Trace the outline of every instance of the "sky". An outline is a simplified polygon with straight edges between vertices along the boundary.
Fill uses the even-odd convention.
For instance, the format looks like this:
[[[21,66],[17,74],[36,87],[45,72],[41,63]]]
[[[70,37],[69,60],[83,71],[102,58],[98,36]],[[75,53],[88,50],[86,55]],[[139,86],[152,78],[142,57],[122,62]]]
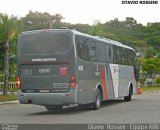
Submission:
[[[160,0],[155,0],[159,2],[158,4],[149,5],[145,4],[122,4],[122,0],[0,0],[0,13],[5,13],[9,15],[10,16],[11,14],[19,17],[23,17],[30,12],[29,11],[29,10],[42,12],[47,12],[53,15],[57,13],[61,14],[65,19],[62,21],[74,24],[80,23],[84,24],[88,24],[92,25],[94,22],[94,20],[98,20],[102,23],[117,18],[121,21],[121,20],[125,20],[126,17],[133,17],[139,23],[141,23],[145,25],[149,22],[160,22],[160,14],[159,16],[160,9]]]

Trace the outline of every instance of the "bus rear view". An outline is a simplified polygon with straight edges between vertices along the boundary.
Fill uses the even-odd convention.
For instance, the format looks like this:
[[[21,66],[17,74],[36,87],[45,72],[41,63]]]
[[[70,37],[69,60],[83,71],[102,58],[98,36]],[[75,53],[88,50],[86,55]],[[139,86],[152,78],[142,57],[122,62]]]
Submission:
[[[112,40],[89,35],[74,30],[66,29],[54,29],[52,30],[47,30],[31,31],[22,33],[19,37],[17,64],[18,68],[18,82],[17,86],[19,87],[19,99],[20,103],[25,104],[35,104],[45,106],[49,110],[59,109],[63,106],[74,104],[83,105],[87,104],[96,110],[100,108],[102,101],[115,99],[118,98],[124,98],[125,101],[131,101],[132,95],[136,93],[135,60],[136,57],[134,49],[121,43]]]
[[[64,105],[75,104],[77,103],[76,86],[76,80],[75,57],[75,53],[74,36],[72,31],[60,29],[61,30],[50,30],[30,31],[22,33],[19,37],[17,64],[18,66],[18,82],[17,86],[19,87],[19,100],[21,104],[33,104],[42,105],[46,107],[47,109],[58,108],[62,107]]]

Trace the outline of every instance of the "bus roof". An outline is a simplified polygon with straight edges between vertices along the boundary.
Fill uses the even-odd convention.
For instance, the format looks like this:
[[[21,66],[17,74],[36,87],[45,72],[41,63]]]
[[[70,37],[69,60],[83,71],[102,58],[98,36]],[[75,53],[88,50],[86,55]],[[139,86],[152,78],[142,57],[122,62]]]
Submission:
[[[129,49],[135,51],[132,47],[125,45],[120,42],[109,39],[99,36],[94,36],[87,34],[79,32],[75,30],[72,30],[74,33],[75,34],[84,36],[94,38],[92,39],[96,39],[100,41],[104,42],[108,44],[111,44],[115,46],[119,46],[120,47]]]
[[[107,44],[111,44],[115,46],[119,46],[120,47],[129,49],[134,51],[135,53],[135,50],[133,48],[123,44],[120,42],[109,39],[99,36],[94,36],[87,34],[83,33],[73,29],[62,28],[60,29],[51,29],[37,30],[23,32],[20,34],[21,36],[24,35],[33,33],[33,34],[37,32],[37,33],[40,32],[45,31],[49,32],[56,31],[62,31],[62,32],[64,31],[69,32],[67,31],[74,33],[72,34],[79,35],[89,37],[95,39],[106,43]]]

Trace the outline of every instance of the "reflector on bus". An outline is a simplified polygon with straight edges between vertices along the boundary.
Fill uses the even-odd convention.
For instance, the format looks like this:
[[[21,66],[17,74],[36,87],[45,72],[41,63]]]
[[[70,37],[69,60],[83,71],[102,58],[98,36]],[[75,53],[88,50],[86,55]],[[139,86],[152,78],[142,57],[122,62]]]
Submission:
[[[68,67],[66,66],[60,66],[60,75],[62,76],[66,76],[68,72]]]

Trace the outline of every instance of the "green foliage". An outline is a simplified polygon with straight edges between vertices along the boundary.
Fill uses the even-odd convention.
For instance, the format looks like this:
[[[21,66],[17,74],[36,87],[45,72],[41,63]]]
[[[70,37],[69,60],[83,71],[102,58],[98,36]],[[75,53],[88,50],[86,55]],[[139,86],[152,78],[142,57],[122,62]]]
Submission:
[[[17,18],[18,17],[13,16],[9,17],[8,15],[4,14],[0,14],[0,42],[6,42],[7,40],[11,41],[14,37],[15,35],[16,37],[19,33],[20,32],[22,31],[22,21]]]
[[[132,28],[137,25],[137,22],[134,18],[130,17],[126,17],[125,23],[124,21],[126,27],[128,28]]]
[[[92,34],[93,31],[93,27],[87,24],[68,24],[68,25],[64,23],[62,23],[62,26],[72,29],[74,29],[83,33]]]
[[[156,77],[156,84],[159,85],[160,85],[160,77]]]
[[[4,70],[3,69],[3,65],[4,55],[4,46],[3,48],[4,44],[5,43],[0,42],[0,71]],[[0,80],[1,82],[1,78]]]
[[[157,58],[160,58],[160,52],[157,53]]]
[[[5,83],[3,84],[5,84],[4,91],[7,86],[8,78],[8,65],[9,57],[7,56],[12,56],[16,53],[16,49],[15,48],[11,48],[9,51],[9,55],[8,52],[9,46],[9,42],[12,43],[15,39],[16,38],[17,40],[18,35],[22,30],[23,29],[23,25],[22,20],[17,18],[18,17],[12,16],[10,17],[6,14],[1,14],[0,12],[0,50],[1,48],[0,55],[0,59],[1,57],[0,61],[1,65],[0,63],[0,70],[1,74],[3,71],[3,77],[1,76],[2,74],[0,76],[0,80],[2,80],[3,79]],[[9,67],[12,68],[11,66]],[[13,64],[9,64],[11,65]]]
[[[140,78],[139,79],[141,86],[144,86],[144,84],[146,80],[146,78],[142,77]]]
[[[145,59],[143,63],[142,64],[142,70],[146,72],[151,75],[156,74],[158,72],[160,72],[160,59],[158,58],[152,58],[148,59]]]
[[[151,58],[155,56],[156,55],[156,51],[153,47],[149,46],[151,47],[148,47],[146,52],[145,53],[145,58]]]
[[[42,13],[37,11],[33,12],[34,11],[29,11],[29,12],[26,16],[22,18],[24,24],[24,28],[25,32],[27,30],[37,30],[44,29],[55,28],[59,28],[61,26],[61,22],[63,18],[63,16],[59,14],[52,15],[46,12]]]
[[[160,50],[160,36],[151,36],[153,37],[149,37],[147,40],[148,44],[153,46],[156,50]]]

